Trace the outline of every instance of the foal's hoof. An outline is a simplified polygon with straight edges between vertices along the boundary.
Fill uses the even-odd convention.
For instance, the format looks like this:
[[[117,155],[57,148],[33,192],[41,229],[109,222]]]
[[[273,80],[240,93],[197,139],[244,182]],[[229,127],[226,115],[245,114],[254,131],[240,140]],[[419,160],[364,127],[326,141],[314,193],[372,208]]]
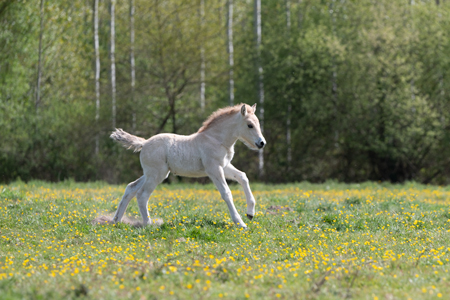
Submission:
[[[249,220],[252,220],[254,216],[247,214],[246,215]]]

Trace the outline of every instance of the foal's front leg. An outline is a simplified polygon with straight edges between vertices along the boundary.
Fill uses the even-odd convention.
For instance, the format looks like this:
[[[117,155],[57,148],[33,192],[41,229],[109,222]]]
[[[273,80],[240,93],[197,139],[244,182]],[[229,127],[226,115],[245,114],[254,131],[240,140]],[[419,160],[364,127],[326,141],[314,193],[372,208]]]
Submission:
[[[226,182],[223,168],[219,166],[211,167],[206,170],[207,175],[208,175],[216,186],[220,193],[223,199],[226,203],[229,209],[230,214],[232,219],[235,224],[246,229],[247,225],[243,222],[234,205],[231,192]]]
[[[245,173],[237,169],[233,166],[233,165],[229,164],[224,168],[224,174],[227,179],[234,180],[238,182],[243,188],[246,197],[247,207],[247,217],[251,220],[252,220],[255,214],[255,204],[256,202],[250,188],[249,181]]]

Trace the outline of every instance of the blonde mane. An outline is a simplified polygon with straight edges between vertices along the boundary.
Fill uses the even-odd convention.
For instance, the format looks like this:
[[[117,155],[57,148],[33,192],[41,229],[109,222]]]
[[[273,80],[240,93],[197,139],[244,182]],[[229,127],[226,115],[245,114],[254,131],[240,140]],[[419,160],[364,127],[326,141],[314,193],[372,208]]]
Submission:
[[[245,105],[248,113],[252,113],[253,115],[253,110],[249,105],[241,103],[231,107],[227,107],[219,109],[214,112],[204,121],[202,126],[198,131],[199,133],[205,131],[221,120],[222,120],[231,116],[239,112],[243,104],[244,105]]]

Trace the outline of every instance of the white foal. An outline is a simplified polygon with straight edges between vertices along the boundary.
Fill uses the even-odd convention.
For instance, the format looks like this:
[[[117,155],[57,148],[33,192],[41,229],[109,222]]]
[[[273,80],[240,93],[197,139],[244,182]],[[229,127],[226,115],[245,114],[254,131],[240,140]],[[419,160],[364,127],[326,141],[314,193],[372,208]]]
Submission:
[[[141,150],[140,159],[144,175],[128,185],[113,219],[114,222],[120,222],[131,199],[137,195],[138,206],[145,225],[151,224],[148,209],[148,200],[153,191],[171,172],[177,175],[189,177],[203,177],[208,176],[216,186],[227,205],[233,222],[243,228],[247,227],[236,210],[229,187],[226,182],[226,178],[237,181],[243,187],[247,203],[247,217],[251,220],[255,214],[255,200],[250,189],[248,178],[245,173],[238,170],[231,163],[234,153],[234,146],[237,140],[240,140],[250,148],[254,150],[262,149],[266,143],[260,129],[259,121],[255,114],[256,104],[251,107],[245,104],[240,104],[235,106],[220,109],[212,114],[203,124],[197,133],[187,136],[172,134],[158,134],[146,140],[127,133],[121,129],[117,129],[109,136],[129,149],[133,149],[136,153]]]

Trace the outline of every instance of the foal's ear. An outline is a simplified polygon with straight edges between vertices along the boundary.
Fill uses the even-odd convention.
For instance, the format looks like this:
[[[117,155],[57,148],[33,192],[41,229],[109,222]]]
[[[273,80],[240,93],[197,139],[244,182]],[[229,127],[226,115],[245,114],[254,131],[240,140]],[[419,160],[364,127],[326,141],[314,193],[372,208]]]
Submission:
[[[256,104],[257,106],[256,102],[252,107],[253,111],[253,113],[256,113]]]
[[[244,105],[246,104],[242,105],[241,110],[241,114],[244,116],[248,115],[247,114],[246,105]]]

